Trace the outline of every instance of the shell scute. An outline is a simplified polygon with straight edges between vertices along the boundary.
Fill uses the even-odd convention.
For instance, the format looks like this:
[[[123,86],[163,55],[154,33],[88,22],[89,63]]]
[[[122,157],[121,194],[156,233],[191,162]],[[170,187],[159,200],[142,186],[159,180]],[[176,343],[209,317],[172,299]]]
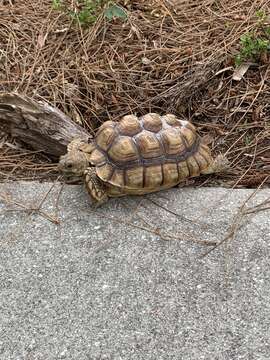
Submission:
[[[161,136],[163,144],[165,149],[164,149],[166,154],[171,155],[179,154],[183,153],[186,149],[185,142],[184,144],[180,131],[182,130],[175,128],[169,128],[161,132]]]
[[[138,147],[139,153],[143,158],[153,158],[161,156],[163,152],[161,145],[156,135],[150,132],[145,131],[135,137],[135,140]]]
[[[118,169],[114,169],[113,175],[112,176],[110,180],[110,184],[114,185],[118,187],[124,187],[125,185],[124,174],[124,170]]]
[[[178,127],[182,126],[180,121],[175,115],[171,114],[167,114],[163,116],[162,117],[162,121],[163,119],[166,124],[166,125]]]
[[[155,113],[151,113],[147,114],[142,117],[142,121],[144,129],[155,133],[159,132],[162,128],[162,121],[160,115],[159,115]]]
[[[193,155],[192,155],[187,158],[187,164],[189,169],[190,175],[190,177],[194,177],[199,175],[200,173],[200,168],[198,163]]]
[[[104,153],[97,149],[95,149],[91,152],[89,160],[91,164],[96,165],[101,165],[105,163],[106,162],[106,158],[104,154]]]
[[[108,154],[112,161],[116,163],[126,163],[130,161],[133,161],[138,159],[138,154],[136,146],[132,138],[125,136],[121,136],[116,139],[116,140],[111,147],[108,152]]]
[[[148,166],[145,168],[144,179],[144,184],[145,188],[154,188],[158,187],[162,184],[163,180],[163,175],[162,166],[160,165],[154,165],[152,166]]]
[[[97,167],[96,168],[96,172],[99,178],[106,182],[108,182],[111,178],[114,170],[112,165],[107,163],[104,164],[104,165]]]
[[[183,137],[188,147],[190,147],[195,143],[197,136],[196,132],[191,129],[187,126],[183,126],[181,129],[181,134]]]
[[[201,154],[199,150],[194,154],[194,158],[195,158],[198,165],[199,165],[200,171],[201,172],[205,170],[209,165],[211,161],[211,158],[206,157]]]
[[[167,163],[163,165],[163,172],[164,176],[163,183],[168,184],[175,184],[178,182],[179,176],[178,172],[177,163]]]
[[[142,188],[143,186],[143,167],[141,166],[138,166],[128,169],[125,170],[125,184],[127,187],[134,188]]]
[[[117,127],[120,134],[129,136],[133,136],[139,133],[142,129],[139,119],[134,115],[127,115],[122,118]]]
[[[95,141],[96,143],[102,150],[107,151],[111,145],[117,134],[115,130],[115,125],[110,121],[106,121],[98,131],[96,137]]]
[[[190,177],[190,173],[189,168],[186,161],[182,161],[177,164],[178,165],[179,181],[187,178]]]

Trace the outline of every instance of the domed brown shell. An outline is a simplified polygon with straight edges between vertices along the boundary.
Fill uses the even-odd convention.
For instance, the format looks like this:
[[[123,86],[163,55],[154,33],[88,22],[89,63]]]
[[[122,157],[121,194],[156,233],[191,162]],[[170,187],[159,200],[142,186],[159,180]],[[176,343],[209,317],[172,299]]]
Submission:
[[[90,161],[96,168],[96,172],[99,178],[107,183],[127,191],[133,189],[133,193],[140,194],[173,186],[187,178],[197,176],[205,170],[213,161],[208,147],[202,143],[200,138],[196,132],[195,128],[189,121],[181,120],[171,114],[163,116],[153,113],[151,113],[139,118],[133,115],[124,116],[119,122],[106,121],[99,129],[94,140],[94,149],[90,155]]]

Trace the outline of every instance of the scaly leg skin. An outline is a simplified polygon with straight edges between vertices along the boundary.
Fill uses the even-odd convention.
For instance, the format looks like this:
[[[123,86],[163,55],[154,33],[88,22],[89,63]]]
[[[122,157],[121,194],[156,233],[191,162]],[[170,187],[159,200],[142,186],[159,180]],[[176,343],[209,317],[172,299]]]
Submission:
[[[107,192],[106,194],[106,189],[103,184],[97,176],[96,173],[95,168],[90,167],[86,169],[84,173],[85,177],[85,182],[86,188],[90,196],[94,203],[94,207],[96,208],[105,203],[108,199]]]
[[[202,174],[206,174],[219,173],[226,172],[230,168],[228,159],[223,155],[218,155],[213,161],[213,162],[206,170],[202,171]]]

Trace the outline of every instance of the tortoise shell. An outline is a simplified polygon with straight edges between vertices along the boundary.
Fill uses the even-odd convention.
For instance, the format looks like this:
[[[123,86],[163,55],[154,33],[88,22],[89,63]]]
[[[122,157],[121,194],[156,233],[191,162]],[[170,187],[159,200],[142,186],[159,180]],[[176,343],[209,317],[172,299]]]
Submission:
[[[202,143],[201,139],[196,132],[194,127],[189,121],[181,120],[171,114],[161,116],[155,113],[150,113],[139,118],[133,115],[128,115],[122,118],[119,122],[107,121],[99,128],[91,148],[91,152],[89,156],[90,163],[95,166],[97,176],[106,183],[122,189],[122,191],[127,192],[132,189],[139,194],[173,186],[187,178],[197,176],[205,170],[213,160],[208,147]]]

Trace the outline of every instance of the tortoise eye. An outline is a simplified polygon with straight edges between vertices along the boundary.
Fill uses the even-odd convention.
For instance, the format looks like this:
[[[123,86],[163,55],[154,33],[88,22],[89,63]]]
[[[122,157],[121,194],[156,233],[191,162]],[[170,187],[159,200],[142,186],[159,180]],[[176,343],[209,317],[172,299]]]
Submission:
[[[71,169],[72,168],[72,164],[70,163],[68,163],[67,166],[68,169]]]

